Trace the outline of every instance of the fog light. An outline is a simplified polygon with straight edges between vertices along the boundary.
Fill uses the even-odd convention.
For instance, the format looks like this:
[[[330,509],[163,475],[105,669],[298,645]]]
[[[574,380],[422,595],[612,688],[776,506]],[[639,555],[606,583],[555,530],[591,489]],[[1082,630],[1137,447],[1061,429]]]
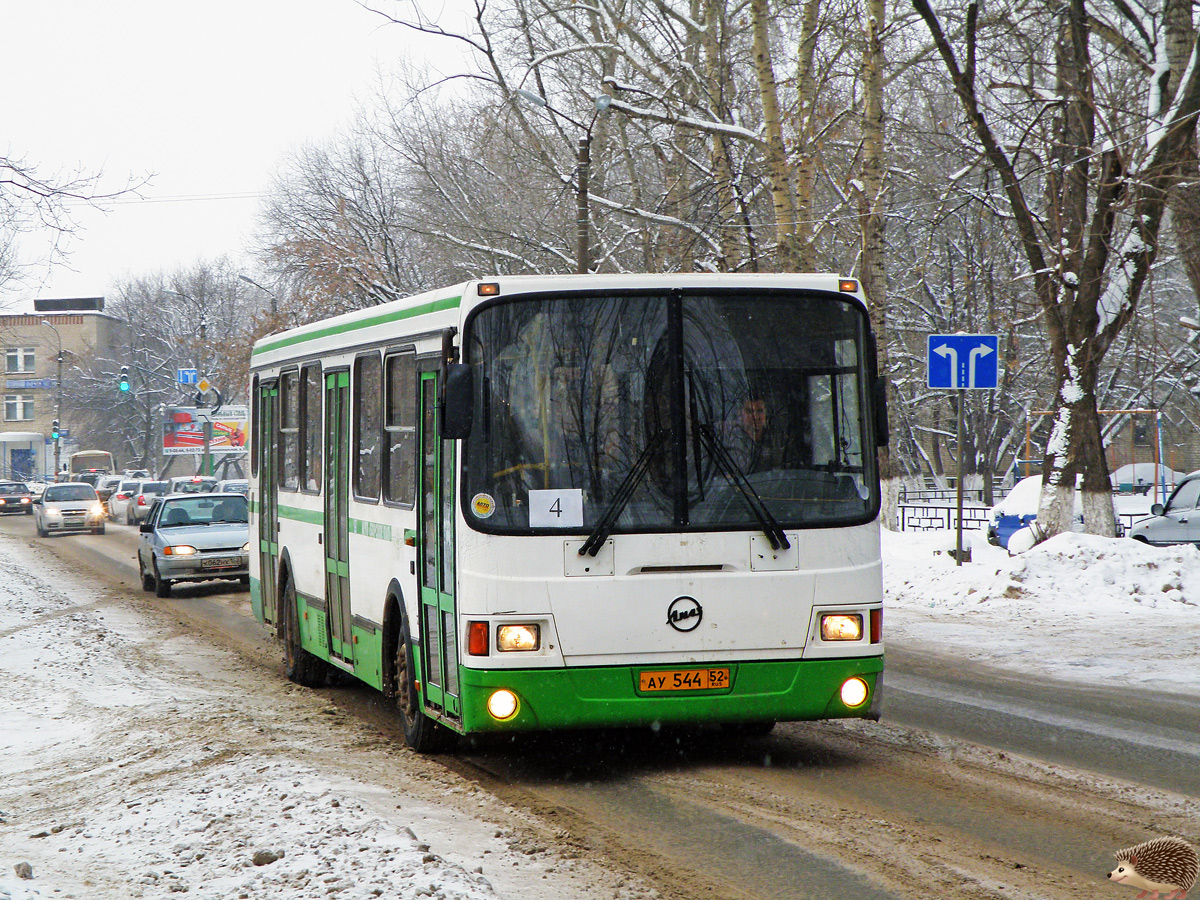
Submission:
[[[512,718],[518,712],[518,699],[514,693],[506,689],[500,689],[491,694],[487,702],[488,712],[496,719],[502,721]]]
[[[535,624],[503,624],[497,628],[497,649],[501,651],[534,651],[540,648],[540,627]]]
[[[853,614],[829,614],[821,616],[820,632],[822,641],[859,641],[863,635],[863,621],[861,615]]]
[[[858,677],[852,677],[843,683],[840,692],[841,700],[846,706],[851,708],[861,706],[866,700],[869,694],[869,688],[866,682]]]

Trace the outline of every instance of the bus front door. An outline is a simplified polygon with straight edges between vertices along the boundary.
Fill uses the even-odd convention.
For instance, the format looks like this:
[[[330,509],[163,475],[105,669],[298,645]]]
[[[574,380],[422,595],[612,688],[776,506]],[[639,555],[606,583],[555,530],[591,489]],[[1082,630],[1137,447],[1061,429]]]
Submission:
[[[325,595],[327,614],[327,634],[331,656],[347,661],[353,661],[349,575],[350,411],[349,371],[326,373],[325,392],[325,476],[324,543]]]
[[[421,681],[426,705],[446,718],[461,719],[454,586],[455,569],[454,542],[455,443],[440,437],[437,418],[437,375],[433,372],[423,372],[420,383],[420,459],[418,488],[420,531],[418,552],[420,569],[419,584],[420,591]]]
[[[276,573],[279,552],[278,533],[278,439],[279,389],[276,381],[260,385],[258,393],[258,411],[254,450],[258,457],[259,484],[257,541],[259,564],[259,576],[256,617],[269,625],[278,622]]]

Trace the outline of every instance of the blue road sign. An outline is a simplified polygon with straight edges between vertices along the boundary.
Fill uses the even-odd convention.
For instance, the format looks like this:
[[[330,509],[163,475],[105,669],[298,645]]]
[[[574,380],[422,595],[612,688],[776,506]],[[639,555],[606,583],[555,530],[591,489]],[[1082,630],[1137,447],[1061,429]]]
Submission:
[[[193,385],[198,383],[198,370],[195,368],[179,368],[177,371],[177,382],[181,385]]]
[[[998,388],[999,364],[999,337],[995,335],[967,334],[929,335],[927,357],[927,383],[930,388],[951,389],[994,389]]]

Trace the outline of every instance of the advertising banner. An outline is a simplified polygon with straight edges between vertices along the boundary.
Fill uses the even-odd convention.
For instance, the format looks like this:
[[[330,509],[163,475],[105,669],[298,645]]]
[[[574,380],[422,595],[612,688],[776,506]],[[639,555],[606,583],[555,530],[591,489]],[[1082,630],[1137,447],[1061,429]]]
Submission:
[[[166,420],[164,424],[163,451],[164,455],[202,454],[204,446],[204,428],[206,422],[212,421],[210,452],[216,454],[245,451],[248,417],[248,406],[221,406],[214,415],[209,410],[192,407],[174,407],[166,409]]]

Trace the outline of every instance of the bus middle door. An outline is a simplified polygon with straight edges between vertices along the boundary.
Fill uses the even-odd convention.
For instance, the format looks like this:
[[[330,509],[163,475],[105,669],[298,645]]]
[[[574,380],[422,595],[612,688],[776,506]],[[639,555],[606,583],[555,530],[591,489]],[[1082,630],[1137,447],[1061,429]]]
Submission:
[[[455,443],[441,438],[438,426],[438,375],[427,370],[420,375],[420,463],[418,471],[420,600],[421,678],[426,703],[448,718],[457,719],[461,717],[454,589],[455,567],[454,544]]]
[[[350,372],[344,370],[325,373],[325,470],[324,529],[323,533],[327,638],[331,657],[353,661],[349,575],[349,506],[351,446],[349,429],[350,417]]]
[[[253,452],[258,455],[259,491],[257,510],[257,549],[259,556],[258,602],[261,621],[271,624],[278,622],[276,573],[279,553],[278,532],[278,444],[279,387],[276,381],[260,384],[258,393],[257,428]]]

